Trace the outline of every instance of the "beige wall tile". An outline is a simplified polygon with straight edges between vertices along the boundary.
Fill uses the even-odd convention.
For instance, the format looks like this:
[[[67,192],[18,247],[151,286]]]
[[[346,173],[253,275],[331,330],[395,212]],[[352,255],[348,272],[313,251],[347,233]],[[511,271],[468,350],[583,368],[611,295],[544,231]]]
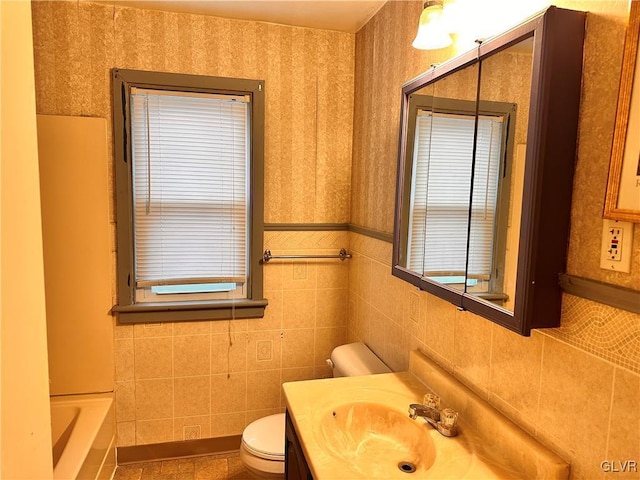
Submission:
[[[354,288],[355,292],[368,302],[371,302],[371,286],[373,274],[372,271],[372,261],[369,257],[360,256],[355,259],[354,266],[357,281]]]
[[[247,371],[281,369],[282,349],[282,339],[279,331],[263,331],[259,332],[249,332],[247,348]]]
[[[114,339],[120,339],[133,338],[134,334],[134,325],[118,325],[117,322],[114,328]],[[112,277],[115,278],[117,277]]]
[[[173,379],[162,379],[140,380],[135,382],[136,410],[136,420],[141,420],[164,419],[173,417],[174,399],[174,394]]]
[[[488,394],[490,357],[492,332],[491,323],[482,318],[468,312],[456,311],[454,339],[455,337],[453,364],[455,374],[471,387],[482,397],[486,398]]]
[[[397,301],[397,299],[394,295],[394,290],[393,279],[390,266],[377,262],[373,263],[374,286],[373,303],[385,316],[399,323],[402,323],[403,303]]]
[[[273,250],[307,250],[311,251],[324,250],[334,250],[349,247],[349,231],[338,230],[336,231],[266,231],[264,238],[265,248]]]
[[[331,353],[334,348],[345,343],[346,333],[346,327],[333,327],[329,328],[317,328],[315,331],[315,343],[314,366],[326,366],[326,359],[330,358]]]
[[[416,288],[408,288],[404,287],[401,292],[401,301],[394,307],[401,312],[400,317],[400,321],[395,321],[413,336],[423,342],[425,338],[426,322],[427,299],[428,295],[420,291]]]
[[[426,294],[425,329],[424,341],[425,346],[435,353],[443,360],[438,362],[444,367],[452,371],[454,359],[454,354],[456,318],[456,307],[449,303],[432,295]]]
[[[211,374],[221,373],[240,372],[246,371],[246,363],[248,336],[247,333],[241,332],[242,333],[220,334],[211,335]]]
[[[368,328],[364,337],[365,342],[379,357],[383,359],[387,358],[386,354],[387,340],[385,333],[387,323],[391,321],[388,317],[386,317],[378,310],[373,306],[369,311],[369,318],[365,320],[369,323]]]
[[[282,325],[284,329],[297,328],[312,328],[315,326],[316,310],[316,290],[300,290],[298,291],[284,291],[283,298],[283,323]]]
[[[409,341],[410,333],[399,325],[389,319],[386,322],[384,330],[387,341],[385,352],[384,363],[393,371],[398,372],[408,370],[409,364]]]
[[[126,422],[117,422],[116,427],[116,444],[123,447],[126,446],[131,446],[136,444],[136,421],[128,421]]]
[[[211,344],[211,335],[205,335],[178,336],[173,338],[173,373],[176,377],[181,376],[209,375],[211,362],[210,358]]]
[[[317,284],[318,288],[346,289],[348,287],[349,273],[349,260],[344,261],[337,261],[318,263],[317,266]]]
[[[205,321],[201,321],[197,322],[177,322],[173,324],[173,336],[192,335],[204,335],[210,333],[210,326],[211,322]]]
[[[173,416],[178,417],[189,417],[209,414],[211,407],[211,382],[209,376],[197,376],[195,377],[178,377],[174,378],[174,407]]]
[[[316,318],[315,327],[331,327],[346,326],[347,310],[347,301],[348,293],[346,289],[329,289],[319,288],[316,292]]]
[[[284,266],[283,275],[283,290],[302,290],[315,289],[317,286],[317,264],[315,263],[301,260],[287,262]],[[286,252],[286,254],[303,254],[307,252],[299,252],[294,251],[290,252]]]
[[[133,338],[115,339],[115,349],[114,353],[115,365],[115,377],[116,381],[130,381],[134,379],[134,342]]]
[[[174,418],[174,441],[192,440],[194,439],[207,438],[211,436],[211,415],[201,415],[203,416],[179,417]]]
[[[332,368],[325,364],[326,365],[317,365],[313,367],[313,377],[316,378],[331,378],[333,377],[333,373]]]
[[[364,301],[361,297],[356,297],[356,316],[353,320],[353,326],[352,328],[355,335],[363,342],[368,338],[369,333],[373,307],[368,303]]]
[[[534,331],[531,337],[523,337],[501,327],[493,325],[493,341],[491,347],[490,391],[525,416],[534,417],[537,415],[541,373],[542,351],[544,337]]]
[[[348,261],[349,275],[349,283],[348,288],[351,293],[352,291],[354,295],[361,295],[360,275],[359,274],[360,271],[359,266],[363,259],[363,255],[355,250],[351,250],[352,258]],[[356,236],[352,234],[352,238]]]
[[[608,418],[610,412],[613,381],[613,366],[597,358],[549,337],[545,335],[544,342],[539,411],[538,415],[539,435],[544,438],[553,437],[576,460],[572,466],[572,475],[576,478],[591,478],[601,475],[600,462],[605,459],[606,451],[607,425],[606,421],[594,421],[595,418]]]
[[[281,382],[280,375],[282,370],[279,369],[275,370],[269,370],[247,373],[247,396],[248,406],[256,405],[262,408],[277,408],[280,404]]]
[[[263,270],[263,288],[265,292],[268,291],[283,290],[283,278],[285,267],[285,265],[279,262],[273,261],[275,262],[270,262],[264,265]]]
[[[156,337],[162,337],[171,336],[173,333],[173,323],[146,323],[144,324],[137,324],[133,326],[134,338]]]
[[[285,330],[282,345],[282,364],[283,368],[305,367],[312,367],[314,364],[314,329],[293,329],[291,330]]]
[[[255,410],[251,410],[247,411],[246,420],[247,425],[258,419],[271,415],[282,413],[284,413],[284,408],[278,408],[274,408]]]
[[[314,367],[305,367],[289,368],[287,367],[282,369],[281,378],[282,383],[298,381],[309,380],[314,379]],[[284,403],[284,394],[282,400]]]
[[[162,419],[158,420],[142,420],[136,421],[136,444],[139,445],[168,442],[173,440],[173,419]]]
[[[610,464],[611,468],[616,467],[619,472],[615,474],[615,478],[640,478],[640,426],[640,376],[620,368],[615,368],[615,374],[613,396],[612,400],[607,453],[603,460],[610,460],[618,463]],[[636,468],[630,468],[628,463],[621,463],[629,460],[636,461]]]
[[[248,319],[236,319],[234,320],[220,320],[212,321],[210,326],[211,328],[211,334],[227,334],[230,332],[246,332],[248,328]]]
[[[211,375],[211,415],[218,415],[224,413],[234,413],[246,411],[247,405],[247,373],[232,373],[228,374]]]
[[[235,435],[241,434],[246,426],[246,412],[243,411],[238,413],[218,414],[211,415],[211,436],[213,437]]]
[[[135,383],[131,381],[129,382],[115,382],[115,400],[116,404],[115,406],[116,422],[124,422],[136,420],[136,414],[135,407],[136,403],[135,390]]]
[[[172,376],[173,372],[172,362],[173,354],[172,337],[166,337],[148,338],[144,337],[134,339],[134,346],[135,376],[136,380],[154,378],[164,378]]]

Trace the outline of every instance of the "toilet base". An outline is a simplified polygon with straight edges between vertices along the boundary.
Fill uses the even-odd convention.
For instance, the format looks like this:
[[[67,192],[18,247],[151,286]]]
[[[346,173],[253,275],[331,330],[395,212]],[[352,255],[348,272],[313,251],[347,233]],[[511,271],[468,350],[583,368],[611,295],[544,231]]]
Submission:
[[[253,455],[245,449],[244,445],[240,445],[240,457],[251,478],[258,480],[284,480],[284,461],[269,460],[260,458]]]

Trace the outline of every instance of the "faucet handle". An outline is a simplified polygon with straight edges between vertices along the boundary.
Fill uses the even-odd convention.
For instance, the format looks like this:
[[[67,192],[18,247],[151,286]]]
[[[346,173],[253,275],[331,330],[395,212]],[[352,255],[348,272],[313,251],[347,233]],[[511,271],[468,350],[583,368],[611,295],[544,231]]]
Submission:
[[[437,395],[430,393],[428,393],[424,395],[423,400],[423,404],[427,407],[439,410],[440,408],[440,399]]]
[[[452,437],[457,435],[457,424],[458,412],[455,411],[449,408],[444,408],[441,412],[440,420],[437,425],[437,430],[442,434],[446,436]]]

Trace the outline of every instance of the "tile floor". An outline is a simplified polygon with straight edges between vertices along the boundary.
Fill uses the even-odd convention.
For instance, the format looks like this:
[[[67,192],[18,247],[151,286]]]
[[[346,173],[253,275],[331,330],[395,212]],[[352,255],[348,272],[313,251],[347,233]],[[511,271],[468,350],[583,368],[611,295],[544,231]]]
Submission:
[[[240,459],[239,454],[235,453],[206,456],[172,460],[156,461],[118,466],[115,473],[114,480],[245,480],[249,478],[248,473]]]

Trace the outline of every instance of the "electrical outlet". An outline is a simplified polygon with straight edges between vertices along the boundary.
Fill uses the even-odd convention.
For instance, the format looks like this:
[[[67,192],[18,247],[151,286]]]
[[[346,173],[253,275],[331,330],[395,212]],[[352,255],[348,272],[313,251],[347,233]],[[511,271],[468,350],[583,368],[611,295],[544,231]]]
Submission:
[[[625,222],[605,219],[603,223],[600,267],[607,270],[629,273],[630,271],[631,250],[633,233],[633,224],[630,222]]]

